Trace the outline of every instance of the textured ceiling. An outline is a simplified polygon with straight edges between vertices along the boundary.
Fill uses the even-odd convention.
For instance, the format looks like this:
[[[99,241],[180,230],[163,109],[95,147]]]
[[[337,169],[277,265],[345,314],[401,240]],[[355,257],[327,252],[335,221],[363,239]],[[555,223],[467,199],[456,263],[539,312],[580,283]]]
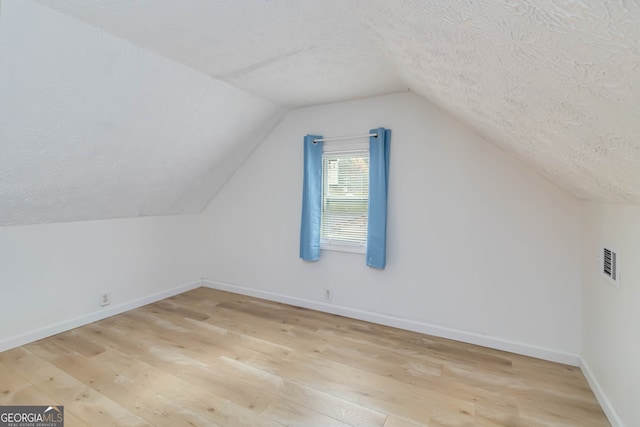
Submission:
[[[492,142],[512,153],[557,184],[583,199],[620,203],[640,203],[640,1],[579,0],[427,1],[377,1],[377,7],[367,9],[379,42],[411,88],[465,122]]]
[[[332,102],[408,89],[389,63],[383,60],[381,47],[375,41],[375,35],[367,30],[368,23],[360,21],[360,4],[352,1],[337,0],[109,0],[41,0],[40,2],[96,26],[145,48],[163,55],[212,77],[221,80],[282,105],[295,106]]]
[[[3,0],[0,30],[0,120],[0,224],[87,219],[200,211],[282,114],[284,108],[324,103],[401,90],[408,88],[435,103],[579,198],[608,202],[640,204],[640,5],[639,1],[563,0],[298,0],[37,0]]]
[[[0,27],[0,225],[26,224],[196,212],[201,211],[282,114],[282,110],[269,102],[142,49],[35,3],[18,0],[3,0]]]

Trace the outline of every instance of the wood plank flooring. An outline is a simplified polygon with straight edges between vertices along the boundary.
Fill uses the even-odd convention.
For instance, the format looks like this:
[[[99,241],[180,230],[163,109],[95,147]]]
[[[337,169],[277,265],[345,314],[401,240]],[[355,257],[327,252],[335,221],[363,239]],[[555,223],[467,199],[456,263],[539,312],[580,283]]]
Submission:
[[[438,427],[453,426],[510,427],[610,426],[588,385],[578,368],[406,331],[220,291],[201,288],[0,354],[0,405],[65,405],[66,426],[287,426]]]

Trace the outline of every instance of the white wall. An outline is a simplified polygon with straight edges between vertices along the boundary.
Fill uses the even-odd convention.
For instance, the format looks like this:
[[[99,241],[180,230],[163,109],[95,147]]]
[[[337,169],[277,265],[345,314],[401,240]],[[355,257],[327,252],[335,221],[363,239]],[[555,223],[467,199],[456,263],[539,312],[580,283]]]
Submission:
[[[202,219],[206,236],[203,273],[213,286],[290,302],[569,363],[577,363],[580,344],[580,206],[576,200],[478,136],[466,130],[415,95],[404,93],[292,111],[258,148],[204,212]],[[329,136],[360,134],[380,125],[392,129],[388,227],[388,263],[384,272],[366,267],[363,255],[324,251],[318,263],[304,263],[298,257],[302,178],[302,137],[309,132]],[[334,290],[333,304],[323,305],[322,297],[325,286]]]
[[[583,227],[583,279],[582,352],[583,368],[613,425],[640,426],[640,261],[640,206],[590,204],[585,204]],[[619,289],[615,288],[601,275],[597,259],[603,245],[617,250],[621,276]]]
[[[114,314],[191,287],[200,286],[199,277],[198,215],[157,217],[6,227],[0,227],[0,351]],[[104,291],[112,291],[112,305],[101,309],[98,303],[99,294]]]

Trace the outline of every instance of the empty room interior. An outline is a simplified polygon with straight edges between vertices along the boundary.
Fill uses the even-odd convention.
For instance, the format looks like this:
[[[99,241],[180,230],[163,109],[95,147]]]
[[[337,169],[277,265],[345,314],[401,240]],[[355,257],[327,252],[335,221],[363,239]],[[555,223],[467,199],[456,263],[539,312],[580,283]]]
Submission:
[[[25,419],[26,407],[42,407],[69,426],[342,426],[365,427],[639,427],[640,423],[640,2],[633,0],[0,0],[0,426]]]

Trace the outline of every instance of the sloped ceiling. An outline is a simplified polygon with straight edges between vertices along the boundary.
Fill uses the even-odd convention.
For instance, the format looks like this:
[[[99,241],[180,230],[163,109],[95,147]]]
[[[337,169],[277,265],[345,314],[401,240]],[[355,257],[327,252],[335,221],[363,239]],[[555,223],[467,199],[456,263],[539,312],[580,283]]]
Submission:
[[[375,35],[367,30],[369,23],[360,20],[361,11],[358,2],[338,0],[129,0],[42,0],[40,2],[98,27],[149,50],[163,55],[213,78],[225,81],[237,87],[285,106],[298,106],[331,102],[402,90],[406,87],[389,62],[382,57],[383,49],[375,41]]]
[[[4,0],[0,20],[0,225],[12,225],[200,212],[282,115],[282,109],[271,102],[214,79],[33,2],[18,0]]]
[[[392,62],[411,88],[465,122],[492,142],[512,153],[557,184],[582,199],[618,203],[640,203],[640,1],[572,0],[389,1],[379,0],[375,11],[370,16],[378,22],[372,29]]]
[[[36,222],[199,211],[283,113],[284,109],[410,89],[435,103],[579,198],[616,203],[640,203],[640,9],[638,2],[569,0],[322,0],[37,0],[3,0],[0,33],[0,84],[9,88],[11,102],[0,96],[2,155],[0,159],[0,221],[7,223]],[[11,145],[9,161],[4,155],[5,145]]]

